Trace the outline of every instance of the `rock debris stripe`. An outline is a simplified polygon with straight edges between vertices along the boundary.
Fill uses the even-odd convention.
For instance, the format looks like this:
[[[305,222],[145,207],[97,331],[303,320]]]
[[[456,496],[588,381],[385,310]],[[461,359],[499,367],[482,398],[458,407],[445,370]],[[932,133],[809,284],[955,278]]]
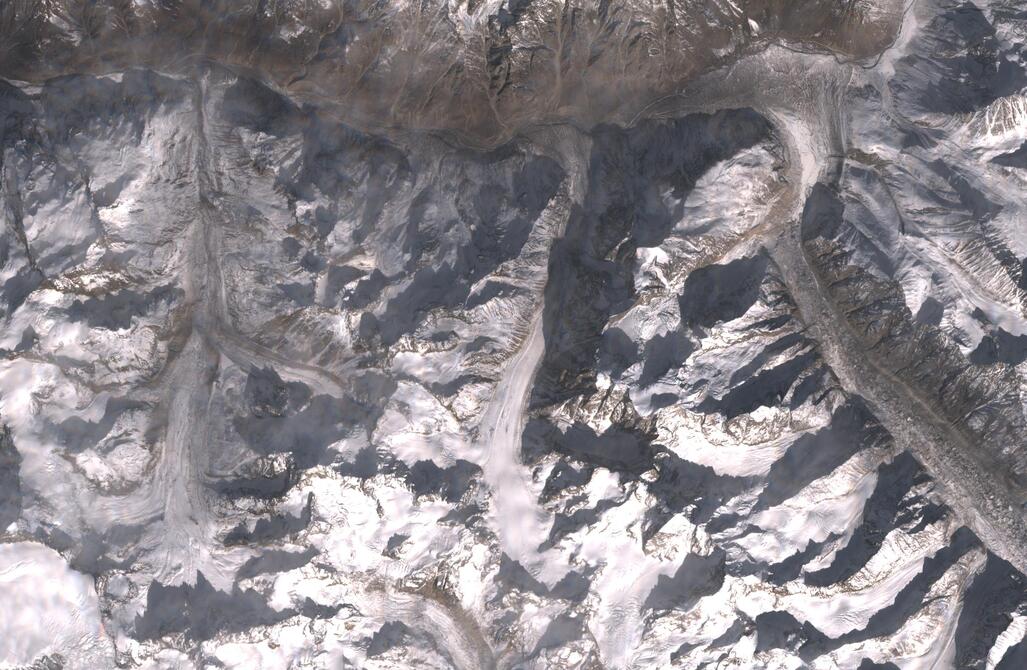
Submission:
[[[148,387],[153,397],[88,399],[89,421],[75,416],[85,398],[59,386],[73,374],[87,375],[85,364],[34,396],[32,408],[58,417],[52,424],[72,461],[105,440],[122,418],[155,406],[166,435],[148,486],[102,497],[83,515],[119,520],[144,536],[126,556],[103,557],[106,539],[84,530],[78,538],[51,527],[36,532],[73,558],[71,567],[97,573],[97,591],[80,575],[72,580],[92,614],[100,590],[105,623],[134,654],[155,662],[158,654],[175,655],[180,636],[188,640],[190,658],[181,663],[246,665],[225,649],[245,649],[280,662],[288,655],[319,658],[323,654],[344,665],[420,664],[423,654],[442,667],[656,667],[669,661],[724,660],[726,654],[744,655],[755,665],[801,645],[791,661],[829,663],[846,652],[854,667],[893,667],[885,656],[916,615],[945,629],[934,640],[931,663],[945,663],[947,649],[956,667],[980,667],[992,653],[1003,668],[1023,657],[1021,611],[1027,534],[1020,501],[987,454],[866,351],[803,244],[801,210],[837,180],[844,167],[839,116],[841,92],[853,83],[851,64],[831,62],[831,76],[818,79],[804,70],[766,78],[767,99],[747,101],[756,111],[733,112],[682,121],[684,127],[714,121],[727,135],[739,130],[729,120],[748,119],[756,129],[773,128],[785,151],[783,183],[767,215],[709,265],[688,275],[679,300],[669,299],[666,313],[643,313],[642,330],[661,318],[686,320],[713,295],[701,292],[705,281],[728,282],[741,270],[756,277],[739,304],[689,326],[689,337],[678,332],[630,336],[618,328],[615,378],[637,364],[639,385],[671,387],[676,372],[696,373],[646,409],[633,407],[624,390],[633,384],[598,373],[594,359],[606,351],[597,343],[612,331],[606,327],[636,297],[632,274],[640,251],[658,256],[676,220],[659,220],[664,197],[682,206],[700,171],[738,156],[664,157],[671,175],[684,176],[689,188],[661,188],[637,171],[648,159],[665,167],[645,142],[612,143],[596,164],[617,163],[622,154],[631,158],[602,178],[626,185],[633,178],[641,187],[601,221],[599,189],[574,207],[595,207],[594,231],[610,235],[609,245],[589,259],[601,264],[616,256],[619,272],[596,272],[590,279],[618,279],[589,297],[597,306],[576,397],[555,409],[532,405],[549,333],[544,330],[534,286],[500,275],[547,243],[524,249],[555,191],[524,184],[524,176],[548,175],[550,187],[564,177],[563,167],[530,163],[512,179],[500,168],[487,189],[471,190],[480,176],[474,169],[441,173],[441,189],[433,192],[413,167],[408,176],[382,187],[366,185],[357,172],[380,157],[375,150],[349,152],[357,168],[351,174],[333,164],[331,155],[287,133],[288,122],[307,113],[263,86],[250,82],[226,94],[242,107],[230,113],[216,105],[215,66],[203,63],[187,78],[193,88],[187,135],[189,170],[195,176],[195,215],[184,229],[182,295],[164,286],[145,294],[122,289],[109,302],[77,299],[65,314],[79,333],[130,330],[137,313],[183,302],[183,323],[165,367]],[[546,3],[508,3],[489,21],[488,85],[479,90],[488,100],[461,106],[462,116],[440,114],[434,101],[467,93],[449,74],[475,71],[459,61],[444,60],[441,74],[418,109],[410,108],[413,74],[403,58],[372,60],[343,96],[354,107],[353,116],[412,146],[418,141],[404,135],[434,119],[447,131],[486,144],[541,123],[565,123],[599,90],[582,75],[578,90],[564,57],[581,56],[563,13],[543,15]],[[361,288],[333,305],[364,310],[354,346],[364,348],[331,371],[296,361],[246,336],[235,322],[245,296],[233,295],[224,261],[235,253],[233,239],[243,239],[233,169],[274,174],[274,194],[297,200],[275,162],[290,151],[313,152],[299,179],[329,174],[324,201],[364,197],[364,216],[319,210],[305,231],[295,201],[289,201],[298,230],[290,229],[292,260],[301,256],[303,234],[313,248],[274,284],[290,314],[297,309],[307,316],[322,307],[316,276],[341,257],[355,264],[327,279],[333,292],[360,278]],[[393,14],[339,18],[333,29],[288,36],[295,23],[273,24],[276,37],[266,43],[279,64],[251,49],[267,26],[255,23],[254,33],[228,31],[229,54],[209,42],[207,34],[245,26],[247,18],[223,24],[211,5],[181,24],[203,27],[183,34],[168,17],[191,6],[160,2],[152,24],[170,29],[169,38],[232,62],[233,72],[259,74],[262,66],[297,100],[328,100],[324,68],[338,49],[355,58],[383,26],[405,26],[402,22],[431,5],[400,3]],[[953,26],[939,34],[974,48],[974,58],[945,60],[940,84],[895,94],[907,102],[926,99],[930,111],[970,113],[1014,94],[1026,84],[1016,59],[1004,55],[990,21],[1003,14],[939,0],[928,8]],[[713,467],[684,460],[690,446],[656,444],[657,423],[679,402],[701,421],[705,437],[730,435],[785,416],[811,425],[745,453],[761,460],[745,476],[721,476]],[[44,275],[37,267],[85,263],[92,238],[62,254],[36,259],[20,189],[32,191],[4,154],[3,193],[20,274],[4,285],[8,314],[40,325],[62,315],[62,307],[32,296]],[[39,50],[0,48],[0,73],[22,72],[41,80],[54,72],[41,55],[68,50],[53,67],[117,67],[124,54],[104,65],[98,38],[108,28],[60,15],[53,22],[73,37],[38,26]],[[0,522],[32,514],[33,524],[54,508],[41,486],[21,486],[21,470],[42,471],[30,412],[6,412],[16,429],[25,431],[23,455],[5,426],[0,434],[0,483],[13,482],[11,495],[0,497]],[[387,404],[397,435],[356,435],[351,465],[321,461],[326,443],[350,437],[338,412],[375,417],[377,409],[356,408],[345,403],[350,373],[365,364],[392,380],[369,404]],[[296,461],[258,493],[231,477],[219,479],[208,471],[220,427],[233,426],[247,448],[262,456],[274,453],[278,442],[304,442],[290,454]],[[787,24],[799,20],[791,11],[779,23],[771,12],[745,17],[752,3],[722,3],[707,13],[714,24],[699,28],[694,44],[706,45],[710,34],[742,35],[719,56],[720,63],[748,51],[761,30],[786,34]],[[805,324],[803,332],[763,338],[786,321],[771,320],[740,334],[729,323],[765,306],[761,292],[779,273]],[[609,80],[610,97],[624,98],[623,105],[600,96],[588,108],[604,121],[629,118],[647,95],[622,95],[646,89],[649,73],[639,55],[630,55],[619,77]],[[408,29],[426,45],[398,52],[435,67],[430,48],[455,48],[447,39],[424,40],[453,26],[476,27],[493,3],[479,4],[473,16],[461,5],[454,13],[461,21],[413,21]],[[831,509],[835,491],[821,491],[855,471],[860,483],[810,528],[745,526],[748,515],[820,514],[821,509],[788,507],[813,501]],[[899,518],[903,494],[917,484],[928,488],[908,454],[921,460],[946,500],[993,554],[951,519],[929,490],[917,519]],[[476,335],[482,321],[500,322],[507,331],[474,338],[476,352],[489,361],[473,374],[429,385],[425,378],[446,375],[471,359],[446,357],[447,350],[461,351],[462,337]],[[884,545],[893,550],[914,537],[918,557],[859,594],[839,593],[868,576],[873,582]],[[792,394],[792,406],[782,406],[796,380],[825,361],[842,382],[817,396]],[[999,329],[983,340],[971,362],[1020,361],[1014,336],[1003,338]],[[445,162],[473,165],[500,165],[520,150],[508,146],[489,154],[445,153]],[[52,115],[77,118],[72,92],[78,79],[68,78],[51,93]],[[378,240],[376,224],[388,204],[422,210]],[[116,204],[120,180],[95,191],[84,175],[81,192],[96,210]],[[221,538],[222,511],[212,490],[243,516],[271,514],[251,527],[243,521]],[[4,362],[31,360],[36,330],[20,327]],[[756,58],[769,67],[828,62],[774,48]],[[837,49],[853,28],[846,13],[834,32],[818,29],[827,13],[816,16],[810,31]],[[832,612],[833,603],[820,602],[803,612],[804,598],[834,598],[854,611],[800,624],[793,615],[814,617]],[[935,171],[963,201],[980,195],[943,164]],[[1020,139],[995,155],[992,169],[1020,170]],[[225,125],[239,125],[239,146],[253,152],[236,166],[221,131]],[[980,198],[962,208],[991,225],[1001,209]],[[1007,268],[1018,261],[995,227],[988,242]],[[895,440],[893,461],[879,466],[889,444],[876,422],[853,409],[867,405]],[[983,76],[984,91],[963,86],[977,72],[977,57],[999,59]],[[543,411],[576,413],[565,432],[537,417]],[[609,125],[587,136],[593,148],[628,133]],[[244,376],[243,412],[219,423]],[[26,17],[0,7],[0,36]],[[293,499],[293,466],[333,465],[304,475]],[[557,47],[522,48],[533,26],[541,41],[556,37]],[[689,77],[710,64],[664,61],[663,51],[652,62],[681,66]],[[59,155],[76,157],[81,136],[71,132]],[[722,107],[761,95],[758,80]],[[940,322],[950,304],[923,308],[923,318]],[[346,237],[373,250],[363,257],[352,248],[330,245]],[[714,361],[719,347],[734,348],[741,361]],[[867,24],[867,42],[886,43],[882,28]],[[361,95],[353,89],[367,76],[380,95]],[[609,34],[632,30],[639,22],[617,20]],[[826,528],[850,510],[863,520]],[[543,242],[567,235],[560,225],[545,230]],[[484,405],[477,433],[462,430]],[[113,79],[90,77],[101,97]],[[395,279],[414,266],[419,274],[408,285]],[[539,79],[536,98],[526,73],[550,72]],[[59,656],[40,656],[36,665],[66,664]],[[498,345],[527,332],[512,353]],[[303,77],[285,55],[302,53]],[[214,551],[226,549],[243,558],[235,565]],[[601,10],[639,16],[637,6]],[[395,250],[402,245],[415,259],[407,264]],[[339,338],[351,323],[331,321]],[[138,580],[121,588],[114,582],[131,574]],[[742,567],[738,554],[749,552],[757,558]],[[132,550],[157,564],[133,563]],[[256,113],[246,107],[249,94],[259,98]],[[821,403],[849,396],[826,412]],[[437,253],[440,242],[460,260]],[[850,432],[868,442],[841,442]],[[318,424],[315,436],[296,425]],[[292,514],[276,508],[279,501],[292,504]],[[378,48],[387,54],[396,45],[382,41]],[[820,343],[816,350],[804,344],[806,336]],[[519,200],[516,216],[503,208]],[[385,108],[382,122],[366,120]],[[689,622],[703,617],[704,632]],[[537,276],[539,265],[520,265]],[[446,291],[450,283],[461,284],[455,294]],[[640,352],[632,336],[647,341]],[[722,547],[727,532],[741,530]],[[571,161],[587,162],[584,150]]]
[[[863,349],[851,327],[827,298],[802,246],[800,233],[797,224],[785,232],[768,248],[810,330],[811,337],[818,342],[825,359],[841,380],[844,388],[863,397],[899,445],[915,454],[946,493],[946,500],[991,550],[1027,574],[1027,522],[1018,511],[1021,504],[1014,492],[994,487],[993,466],[980,460],[975,450],[951,423],[940,417],[921,399],[894,375],[876,365]]]

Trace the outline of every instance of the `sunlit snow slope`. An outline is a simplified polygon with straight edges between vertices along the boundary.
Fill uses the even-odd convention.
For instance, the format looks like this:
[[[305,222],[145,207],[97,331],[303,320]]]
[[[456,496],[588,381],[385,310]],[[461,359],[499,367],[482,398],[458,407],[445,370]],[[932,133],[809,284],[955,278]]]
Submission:
[[[0,606],[0,667],[21,669],[564,668],[976,668],[1027,668],[1027,231],[1027,11],[1016,2],[891,1],[515,2],[16,2],[0,4]]]

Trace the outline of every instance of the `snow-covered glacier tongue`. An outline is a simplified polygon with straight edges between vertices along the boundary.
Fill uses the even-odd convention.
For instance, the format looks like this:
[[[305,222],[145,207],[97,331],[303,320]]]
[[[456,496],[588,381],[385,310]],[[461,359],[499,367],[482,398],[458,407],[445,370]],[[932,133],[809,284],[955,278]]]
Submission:
[[[0,667],[37,670],[379,668],[535,669],[778,668],[1027,668],[1027,50],[1027,11],[1016,0],[719,1],[626,2],[480,1],[11,0],[0,4],[0,597]]]

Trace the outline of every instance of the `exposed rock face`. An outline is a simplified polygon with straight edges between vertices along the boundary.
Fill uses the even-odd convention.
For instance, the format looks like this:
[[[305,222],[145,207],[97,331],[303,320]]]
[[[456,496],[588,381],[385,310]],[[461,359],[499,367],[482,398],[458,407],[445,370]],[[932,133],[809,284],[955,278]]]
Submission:
[[[808,49],[835,52],[857,58],[878,54],[892,39],[903,7],[897,0],[838,3],[775,0],[642,2],[638,3],[468,0],[385,3],[373,1],[291,0],[268,2],[229,0],[72,0],[50,3],[19,0],[6,5],[0,19],[6,46],[0,54],[0,74],[34,80],[74,71],[107,72],[143,66],[166,72],[190,72],[198,60],[208,59],[261,78],[292,98],[339,111],[349,123],[369,128],[438,129],[454,130],[470,142],[495,144],[534,124],[556,122],[594,123],[631,120],[659,97],[676,94],[694,75],[785,38]]]
[[[1027,414],[1027,240],[1022,229],[1027,137],[1027,15],[1013,3],[783,2],[560,3],[550,2],[18,2],[0,6],[0,530],[0,602],[17,614],[0,621],[0,666],[43,668],[379,668],[1020,667],[1027,652]],[[44,634],[39,621],[60,622],[60,635]]]

